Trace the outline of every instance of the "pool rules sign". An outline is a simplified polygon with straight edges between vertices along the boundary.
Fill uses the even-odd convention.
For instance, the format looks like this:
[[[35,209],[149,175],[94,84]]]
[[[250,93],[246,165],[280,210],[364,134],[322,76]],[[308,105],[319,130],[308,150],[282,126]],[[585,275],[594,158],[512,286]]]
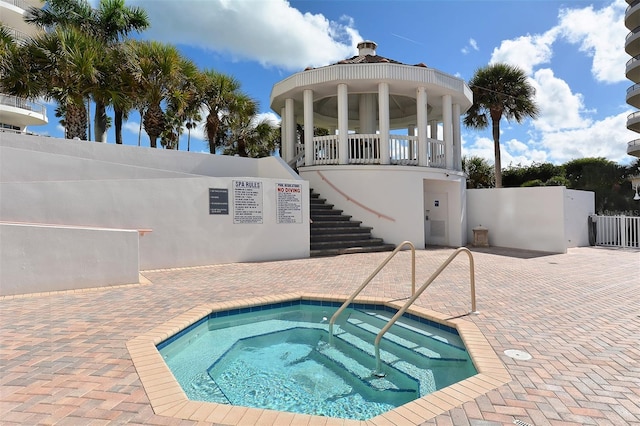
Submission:
[[[284,183],[276,183],[277,209],[277,223],[282,224],[297,224],[302,223],[302,184]]]

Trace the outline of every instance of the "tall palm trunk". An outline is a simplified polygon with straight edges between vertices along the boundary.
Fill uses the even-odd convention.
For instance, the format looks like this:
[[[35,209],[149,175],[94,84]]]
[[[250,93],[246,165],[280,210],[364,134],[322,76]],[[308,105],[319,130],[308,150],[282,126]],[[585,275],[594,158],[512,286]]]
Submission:
[[[107,142],[107,120],[106,107],[104,103],[96,101],[95,103],[94,126],[94,140],[98,142]]]
[[[84,105],[77,105],[71,102],[68,102],[66,108],[65,120],[66,132],[66,138],[71,139],[77,138],[81,140],[87,140],[87,114]]]
[[[495,188],[502,188],[501,162],[500,143],[500,119],[502,114],[496,117],[495,118],[492,112],[492,134],[494,142],[494,162]]]
[[[150,136],[150,145],[153,149],[157,147],[157,140],[165,129],[166,125],[166,118],[159,104],[151,104],[145,113],[143,122],[145,131]]]
[[[207,115],[206,124],[206,128],[208,143],[209,141],[210,154],[216,154],[216,142],[218,139],[218,134],[220,127],[220,121],[216,113],[211,113]]]
[[[118,144],[123,144],[122,133],[123,118],[124,114],[122,110],[123,109],[115,108],[114,109],[115,143]]]

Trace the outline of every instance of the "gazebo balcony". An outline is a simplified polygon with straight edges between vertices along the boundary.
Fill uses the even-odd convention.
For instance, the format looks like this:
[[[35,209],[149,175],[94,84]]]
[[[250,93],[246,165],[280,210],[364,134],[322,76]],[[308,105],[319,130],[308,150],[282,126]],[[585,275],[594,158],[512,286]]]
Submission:
[[[304,160],[305,156],[303,144],[297,144],[297,150],[300,165],[329,165],[352,164],[378,165],[385,164],[409,166],[419,166],[446,169],[445,141],[433,139],[427,139],[426,146],[422,149],[418,142],[418,136],[400,135],[389,135],[388,141],[390,158],[385,163],[381,155],[381,148],[382,138],[380,134],[357,134],[353,133],[347,135],[347,159],[340,159],[339,135],[318,136],[313,138],[313,146],[314,150],[311,156],[312,164],[306,164]]]

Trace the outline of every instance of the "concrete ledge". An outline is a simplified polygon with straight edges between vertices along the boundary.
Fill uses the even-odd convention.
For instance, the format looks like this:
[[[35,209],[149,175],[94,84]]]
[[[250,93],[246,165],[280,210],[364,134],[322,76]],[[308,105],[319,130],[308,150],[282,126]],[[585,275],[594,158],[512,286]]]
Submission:
[[[0,296],[5,296],[91,288],[135,283],[139,283],[139,234],[137,230],[129,230],[12,223],[0,223]]]

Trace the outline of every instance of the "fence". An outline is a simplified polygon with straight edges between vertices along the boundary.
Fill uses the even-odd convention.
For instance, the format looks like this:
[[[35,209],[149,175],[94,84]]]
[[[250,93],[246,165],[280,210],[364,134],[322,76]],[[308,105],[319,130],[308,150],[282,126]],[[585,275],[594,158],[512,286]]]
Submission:
[[[626,248],[631,247],[636,248],[640,248],[640,217],[616,216],[592,216],[591,220],[595,227],[594,233],[595,241],[595,245],[601,246],[618,247]]]

